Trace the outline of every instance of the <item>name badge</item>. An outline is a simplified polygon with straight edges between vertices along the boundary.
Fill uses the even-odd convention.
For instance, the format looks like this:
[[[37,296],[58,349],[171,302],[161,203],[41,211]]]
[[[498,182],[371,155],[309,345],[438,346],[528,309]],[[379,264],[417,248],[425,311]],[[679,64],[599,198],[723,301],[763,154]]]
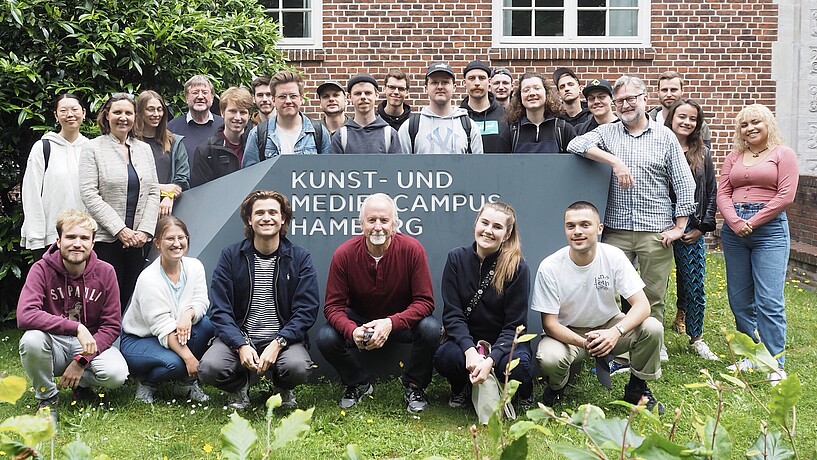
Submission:
[[[495,120],[490,120],[486,121],[480,121],[476,122],[477,126],[479,127],[481,135],[495,135],[499,133],[499,122]]]

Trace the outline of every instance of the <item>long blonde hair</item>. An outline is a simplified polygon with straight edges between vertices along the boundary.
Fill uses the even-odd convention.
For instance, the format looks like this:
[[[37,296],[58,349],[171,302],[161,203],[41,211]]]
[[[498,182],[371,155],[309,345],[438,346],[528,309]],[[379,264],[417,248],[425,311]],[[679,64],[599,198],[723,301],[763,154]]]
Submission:
[[[762,104],[752,104],[742,109],[735,118],[735,134],[733,142],[733,151],[738,152],[745,152],[748,148],[748,144],[742,137],[740,131],[740,123],[754,118],[758,118],[766,124],[768,132],[767,142],[767,146],[780,145],[784,142],[779,128],[775,118],[769,108]]]
[[[476,224],[484,210],[489,208],[507,215],[506,224],[506,228],[508,233],[507,238],[500,247],[500,253],[497,260],[495,273],[492,284],[496,293],[501,297],[503,293],[505,284],[511,281],[518,268],[523,256],[521,248],[521,241],[517,227],[516,213],[513,207],[503,202],[486,202],[480,207],[474,224]]]

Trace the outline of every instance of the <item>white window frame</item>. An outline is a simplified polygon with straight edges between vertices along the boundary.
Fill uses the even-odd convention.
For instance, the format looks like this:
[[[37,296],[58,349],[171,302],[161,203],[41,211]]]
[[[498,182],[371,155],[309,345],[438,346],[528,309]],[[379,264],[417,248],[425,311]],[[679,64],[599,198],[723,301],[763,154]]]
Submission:
[[[322,47],[322,31],[323,27],[322,0],[310,0],[311,4],[311,8],[307,8],[304,10],[310,10],[310,29],[312,32],[312,37],[293,37],[289,38],[283,37],[283,30],[281,30],[281,37],[277,44],[278,48],[283,49],[314,49]],[[275,11],[267,9],[268,12]]]
[[[650,47],[651,19],[651,0],[638,0],[638,34],[631,37],[607,36],[588,37],[577,35],[578,19],[578,0],[564,0],[565,15],[564,19],[566,34],[562,36],[549,37],[533,36],[503,36],[503,0],[492,0],[492,27],[493,33],[492,46],[498,48],[564,48],[587,47],[591,48],[630,47]]]

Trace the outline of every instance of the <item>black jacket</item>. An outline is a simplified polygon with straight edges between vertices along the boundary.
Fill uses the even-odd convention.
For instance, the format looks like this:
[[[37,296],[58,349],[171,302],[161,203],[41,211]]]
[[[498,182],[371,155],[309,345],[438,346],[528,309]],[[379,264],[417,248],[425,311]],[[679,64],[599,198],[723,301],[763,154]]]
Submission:
[[[717,209],[716,201],[717,187],[717,183],[715,179],[714,166],[710,154],[709,148],[706,147],[703,171],[692,171],[696,185],[695,192],[695,199],[697,206],[694,214],[690,215],[688,225],[699,230],[704,234],[716,230],[716,220],[715,216]],[[670,197],[673,203],[677,202],[674,190],[670,190]]]
[[[529,304],[530,280],[529,267],[523,258],[520,263],[514,276],[505,286],[504,295],[499,297],[491,285],[484,293],[467,321],[465,317],[465,310],[469,305],[473,296],[500,252],[494,254],[481,263],[475,252],[476,244],[458,248],[449,252],[443,274],[441,287],[444,306],[442,321],[447,334],[464,352],[475,345],[478,340],[485,340],[492,344],[491,356],[496,363],[510,351],[516,327],[521,324],[527,326],[527,312]]]
[[[532,123],[523,115],[521,120],[512,125],[505,124],[501,127],[500,138],[505,148],[504,152],[517,153],[567,153],[566,149],[571,140],[576,137],[574,127],[565,121],[560,129],[556,116],[550,115],[538,126]],[[513,141],[516,136],[516,142]]]
[[[239,170],[241,167],[241,161],[227,144],[223,135],[224,127],[222,126],[215,135],[209,138],[206,142],[199,145],[196,149],[191,162],[192,166],[190,184],[191,188],[197,186]],[[250,130],[249,125],[242,134],[240,146],[242,153],[246,145],[247,139]]]
[[[403,106],[403,113],[398,116],[394,116],[390,115],[385,112],[385,107],[388,102],[384,100],[378,105],[377,110],[377,114],[393,128],[398,131],[404,122],[408,119],[411,114],[411,105],[404,103]]]

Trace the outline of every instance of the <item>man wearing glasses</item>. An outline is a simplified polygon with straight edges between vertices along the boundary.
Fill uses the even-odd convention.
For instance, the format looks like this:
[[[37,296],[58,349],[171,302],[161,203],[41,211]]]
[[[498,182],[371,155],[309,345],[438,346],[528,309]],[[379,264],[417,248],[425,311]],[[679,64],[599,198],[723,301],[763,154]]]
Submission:
[[[319,121],[312,120],[301,111],[304,86],[303,78],[298,73],[291,71],[280,71],[271,78],[270,88],[274,98],[275,114],[268,121],[253,128],[248,137],[242,161],[242,169],[279,154],[328,154],[330,145],[330,133]]]
[[[589,110],[592,115],[590,119],[576,126],[576,131],[577,135],[581,135],[593,130],[601,125],[609,123],[617,122],[618,118],[613,110],[612,93],[612,87],[606,79],[593,79],[586,84],[582,92],[587,101]]]
[[[195,75],[186,81],[184,85],[185,96],[189,111],[185,114],[176,117],[169,121],[167,126],[170,131],[183,137],[182,141],[188,153],[194,152],[198,146],[216,134],[223,125],[223,118],[211,112],[215,94],[213,85],[206,75]],[[191,171],[193,167],[193,155],[189,155],[189,160]]]
[[[650,303],[652,316],[663,323],[664,301],[673,256],[671,244],[683,235],[688,216],[695,211],[694,191],[695,183],[679,143],[671,130],[646,116],[646,86],[640,78],[626,75],[619,78],[613,86],[613,102],[622,123],[608,123],[572,140],[568,146],[568,151],[612,166],[615,179],[611,181],[604,221],[604,229],[602,241],[622,249],[631,261],[637,258],[641,276],[646,285],[644,290]],[[677,197],[675,214],[670,196],[671,188]],[[667,354],[662,344],[662,355]]]
[[[384,100],[377,106],[377,114],[393,128],[398,131],[401,126],[409,117],[411,113],[411,106],[405,102],[406,97],[410,88],[408,79],[405,73],[399,70],[390,70],[386,76],[384,82]]]

